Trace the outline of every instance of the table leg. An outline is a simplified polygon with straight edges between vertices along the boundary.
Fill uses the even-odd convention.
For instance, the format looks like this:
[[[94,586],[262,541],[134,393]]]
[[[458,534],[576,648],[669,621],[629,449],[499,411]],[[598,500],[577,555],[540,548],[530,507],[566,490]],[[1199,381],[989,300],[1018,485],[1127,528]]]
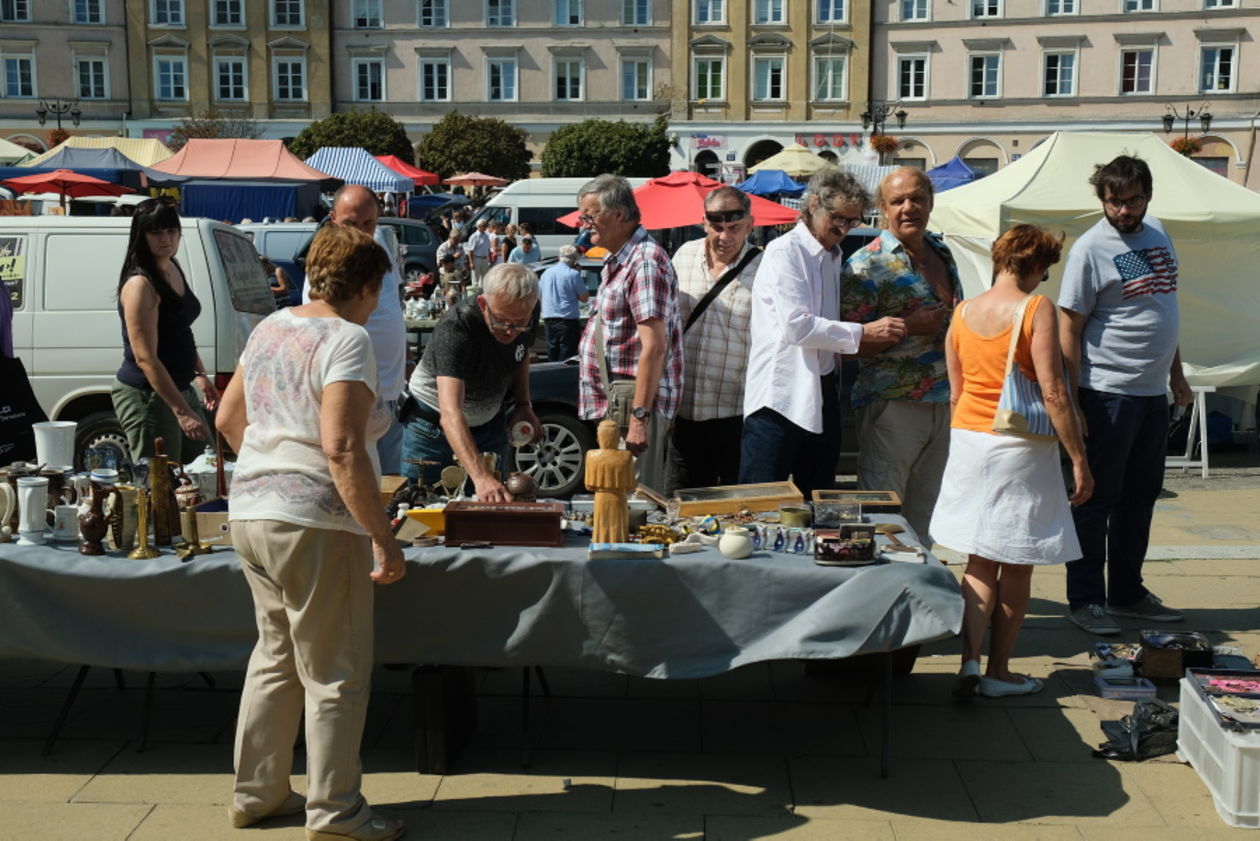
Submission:
[[[885,652],[882,656],[882,666],[881,673],[882,681],[880,774],[881,778],[888,778],[890,769],[892,700],[893,652]]]
[[[42,752],[42,756],[49,756],[60,732],[63,727],[72,706],[90,669],[90,665],[83,665],[80,669],[54,723],[52,730],[47,738]]]
[[[155,694],[156,672],[148,672],[142,712],[139,741],[137,752],[144,752],[147,747],[147,733],[149,726],[152,709],[153,699]]]

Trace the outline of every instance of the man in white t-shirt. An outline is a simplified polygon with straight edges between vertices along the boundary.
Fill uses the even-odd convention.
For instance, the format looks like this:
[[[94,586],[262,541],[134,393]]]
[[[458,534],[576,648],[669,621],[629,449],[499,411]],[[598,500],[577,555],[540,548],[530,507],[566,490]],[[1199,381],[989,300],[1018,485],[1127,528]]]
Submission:
[[[484,218],[477,220],[475,232],[469,237],[467,244],[467,250],[471,258],[473,275],[472,282],[474,286],[481,286],[491,265],[492,239],[488,231],[488,221]]]

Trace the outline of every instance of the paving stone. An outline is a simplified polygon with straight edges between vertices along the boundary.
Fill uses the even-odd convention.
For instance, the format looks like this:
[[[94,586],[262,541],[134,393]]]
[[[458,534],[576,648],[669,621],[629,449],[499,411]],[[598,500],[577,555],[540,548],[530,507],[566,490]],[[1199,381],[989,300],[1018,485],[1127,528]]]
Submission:
[[[68,801],[88,783],[91,778],[125,748],[122,741],[90,741],[66,739],[57,743],[51,756],[42,757],[43,739],[7,739],[0,742],[0,804],[23,802],[47,803]]]
[[[982,821],[999,823],[1016,822],[1071,824],[1105,823],[1136,826],[1164,826],[1163,819],[1133,779],[1127,778],[1117,766],[1100,760],[1093,763],[1065,762],[1010,763],[1006,762],[960,761],[956,765]]]
[[[769,700],[775,697],[770,663],[759,663],[742,667],[731,672],[702,679],[696,682],[700,697],[707,699],[742,700]]]
[[[891,822],[898,841],[1081,841],[1080,833],[1075,826],[1065,826],[1030,824],[986,824],[950,822],[946,821],[908,818],[893,818]]]
[[[121,751],[75,795],[75,802],[100,802],[225,805],[230,801],[233,781],[232,751],[228,745],[172,744],[155,744],[143,753],[137,753],[132,745]]]
[[[632,699],[581,699],[555,698],[549,706],[540,746],[553,749],[613,750],[700,750],[700,701]]]
[[[830,820],[796,815],[784,817],[737,817],[718,815],[705,818],[705,841],[753,841],[772,838],[776,841],[896,841],[893,829],[888,821],[872,820]]]
[[[705,819],[699,815],[687,817],[679,816],[628,815],[618,816],[587,814],[527,814],[520,816],[513,841],[596,841],[603,838],[618,841],[661,841],[661,839],[705,841]]]
[[[468,749],[460,758],[454,772],[443,776],[434,799],[434,808],[440,810],[511,812],[610,812],[612,805],[614,784],[617,771],[617,756],[614,752],[536,750],[531,753],[531,768],[520,768],[520,751]]]
[[[3,820],[0,824],[0,841],[126,841],[136,838],[132,833],[153,807],[148,805],[3,802],[0,806]],[[185,841],[186,836],[167,836],[168,839],[178,837]]]
[[[1192,833],[1188,833],[1186,827],[1129,827],[1113,824],[1109,825],[1083,826],[1078,829],[1085,841],[1240,841],[1244,839],[1256,837],[1254,829],[1231,828],[1222,823],[1215,828],[1195,827]]]
[[[410,809],[423,808],[430,805],[441,781],[440,776],[417,773],[413,751],[408,747],[404,749],[378,749],[362,752],[363,772],[362,793],[369,803],[384,810],[403,808]]]
[[[624,753],[620,758],[613,811],[617,814],[665,814],[782,815],[787,813],[792,805],[786,763],[781,755],[733,754]]]
[[[811,756],[794,756],[789,758],[792,790],[795,794],[797,815],[831,819],[887,820],[896,816],[915,816],[951,821],[977,821],[978,816],[953,762],[941,760],[893,758],[888,779],[879,777],[877,758],[842,758]]]
[[[985,703],[963,703],[944,706],[913,706],[894,705],[892,712],[892,756],[928,759],[984,759],[1014,761],[1028,761],[1030,755],[1002,706]],[[869,755],[875,756],[879,750],[882,713],[877,707],[858,710],[858,716]]]
[[[1099,762],[1090,753],[1104,739],[1100,727],[1101,720],[1096,712],[1082,708],[1041,709],[1037,708],[1009,708],[1007,713],[1035,762]]]
[[[1223,822],[1216,809],[1211,793],[1193,768],[1188,765],[1174,762],[1158,763],[1143,762],[1127,764],[1124,774],[1133,780],[1147,796],[1168,825],[1197,831],[1199,827],[1220,827]]]
[[[290,841],[301,838],[304,816],[300,814],[263,821],[244,830],[234,828],[230,823],[226,806],[186,804],[160,804],[155,806],[126,841],[242,841],[243,837],[249,841]]]

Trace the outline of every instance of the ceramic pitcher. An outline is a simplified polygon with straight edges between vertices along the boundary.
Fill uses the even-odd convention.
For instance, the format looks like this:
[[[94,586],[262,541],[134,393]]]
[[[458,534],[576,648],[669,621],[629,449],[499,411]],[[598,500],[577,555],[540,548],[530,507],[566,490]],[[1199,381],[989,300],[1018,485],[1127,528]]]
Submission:
[[[18,479],[19,535],[18,545],[32,546],[44,544],[47,539],[47,512],[48,478],[40,476],[26,476]]]

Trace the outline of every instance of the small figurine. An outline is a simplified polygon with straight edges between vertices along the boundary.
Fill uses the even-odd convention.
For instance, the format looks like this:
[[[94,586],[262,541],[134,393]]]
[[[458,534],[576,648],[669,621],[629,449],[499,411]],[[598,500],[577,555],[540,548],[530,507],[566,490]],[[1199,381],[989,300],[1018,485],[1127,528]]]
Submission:
[[[637,487],[634,459],[630,451],[618,449],[620,430],[615,421],[606,419],[598,425],[597,436],[600,449],[587,451],[585,473],[585,486],[594,493],[592,542],[626,542],[629,534],[627,495]]]

